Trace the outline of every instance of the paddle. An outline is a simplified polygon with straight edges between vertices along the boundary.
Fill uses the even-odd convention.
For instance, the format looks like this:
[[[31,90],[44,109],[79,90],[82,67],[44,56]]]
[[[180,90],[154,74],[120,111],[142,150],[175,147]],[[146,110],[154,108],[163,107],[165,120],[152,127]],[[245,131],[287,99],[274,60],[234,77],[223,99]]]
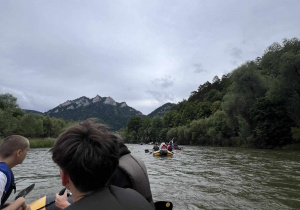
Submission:
[[[15,201],[16,200],[20,197],[26,198],[24,197],[30,192],[31,192],[35,185],[36,184],[31,184],[31,185],[19,192],[17,196],[15,197]]]
[[[47,207],[48,206],[54,203],[55,201],[56,200],[52,201],[44,206],[41,207],[35,210],[40,210]],[[59,193],[59,195],[63,195],[66,189],[67,188],[63,188]]]

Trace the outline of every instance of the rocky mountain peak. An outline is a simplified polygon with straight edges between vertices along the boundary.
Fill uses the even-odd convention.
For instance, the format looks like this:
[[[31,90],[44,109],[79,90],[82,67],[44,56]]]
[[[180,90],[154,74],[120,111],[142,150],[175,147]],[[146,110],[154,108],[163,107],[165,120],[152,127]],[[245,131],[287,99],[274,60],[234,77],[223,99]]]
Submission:
[[[117,105],[115,101],[110,97],[107,97],[105,101],[102,103],[115,106]]]
[[[84,106],[88,106],[90,103],[89,99],[86,97],[84,96],[74,101],[78,108],[79,107]]]
[[[67,100],[67,101],[59,105],[59,107],[65,107],[71,104],[73,102],[71,100]]]
[[[122,108],[127,106],[126,102],[122,102],[120,105],[121,109]]]
[[[101,100],[103,98],[98,95],[92,99],[92,103],[95,103]]]

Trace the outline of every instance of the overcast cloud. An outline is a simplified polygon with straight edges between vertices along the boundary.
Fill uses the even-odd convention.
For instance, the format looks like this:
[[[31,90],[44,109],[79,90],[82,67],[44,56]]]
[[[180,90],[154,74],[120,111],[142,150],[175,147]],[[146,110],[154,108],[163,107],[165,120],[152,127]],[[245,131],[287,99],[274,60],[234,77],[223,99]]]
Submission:
[[[39,0],[24,1],[8,0],[0,0],[0,93],[10,93],[17,97],[21,108],[45,112],[68,100],[73,100],[82,96],[94,97],[98,94],[103,97],[111,97],[118,102],[126,101],[128,105],[140,111],[144,114],[148,114],[166,102],[176,103],[188,98],[191,92],[197,90],[199,85],[230,72],[248,60],[253,60],[264,53],[265,49],[274,42],[281,42],[285,38],[300,37],[300,0],[294,0],[154,0],[150,1],[134,0],[119,1]]]

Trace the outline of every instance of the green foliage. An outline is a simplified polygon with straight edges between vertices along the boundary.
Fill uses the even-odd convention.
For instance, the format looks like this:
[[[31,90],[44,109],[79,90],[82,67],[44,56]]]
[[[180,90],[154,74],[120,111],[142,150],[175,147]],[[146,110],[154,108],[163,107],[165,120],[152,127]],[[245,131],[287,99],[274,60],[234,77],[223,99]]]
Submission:
[[[71,124],[71,122],[68,122],[61,119],[51,118],[50,117],[32,113],[25,114],[19,107],[17,103],[17,99],[10,94],[0,94],[0,136],[5,137],[13,134],[17,134],[22,135],[26,137],[57,137],[62,130],[62,129]]]
[[[4,93],[6,94],[0,94],[0,109],[4,110],[11,109],[16,109],[14,110],[20,109],[17,103],[17,98],[16,98],[12,95],[8,93]]]
[[[6,136],[14,134],[16,134],[19,125],[19,121],[18,118],[14,117],[10,112],[6,112],[5,110],[1,110],[0,108],[0,136]]]
[[[292,136],[294,143],[300,143],[300,128],[294,127],[291,128]]]
[[[213,115],[216,111],[221,110],[222,110],[222,102],[220,101],[216,101],[212,103],[211,108],[211,112]]]
[[[8,93],[4,94],[0,94],[0,136],[7,136],[16,133],[19,126],[19,118],[24,114],[22,110],[19,107],[17,103],[17,98]]]
[[[261,148],[279,148],[288,144],[292,143],[292,138],[291,129],[293,122],[289,117],[282,102],[272,102],[268,99],[264,97],[257,100],[254,106],[251,110],[251,117],[255,125],[254,134],[255,141],[254,146]]]
[[[31,137],[42,136],[44,131],[43,126],[43,116],[34,114],[26,114],[22,116],[19,123],[19,133],[23,133],[21,134],[27,137]]]
[[[204,101],[207,101],[213,103],[213,102],[221,100],[222,98],[223,97],[221,92],[215,89],[212,89],[207,93],[205,95]]]
[[[165,114],[163,119],[164,127],[170,128],[175,127],[180,125],[181,117],[178,111],[176,110],[172,110],[170,111],[169,111]]]
[[[137,116],[133,117],[131,117],[127,124],[127,126],[123,138],[124,136],[125,141],[131,143],[136,143],[141,141],[141,136],[139,134],[139,130],[141,129],[142,125],[142,118]]]
[[[167,103],[162,106],[158,108],[149,114],[148,116],[152,118],[159,117],[163,117],[167,111],[168,111],[176,104],[171,103]]]
[[[30,144],[30,148],[49,148],[53,147],[55,142],[55,138],[32,138],[34,139],[29,139]]]

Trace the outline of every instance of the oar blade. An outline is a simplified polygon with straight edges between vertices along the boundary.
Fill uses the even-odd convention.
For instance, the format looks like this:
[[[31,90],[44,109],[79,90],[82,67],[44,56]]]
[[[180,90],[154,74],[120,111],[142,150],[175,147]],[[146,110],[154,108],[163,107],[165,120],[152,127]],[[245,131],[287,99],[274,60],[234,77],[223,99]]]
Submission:
[[[19,193],[15,198],[15,200],[19,198],[20,197],[26,198],[24,197],[30,192],[31,192],[35,185],[36,184],[31,184],[31,185],[19,192]]]

